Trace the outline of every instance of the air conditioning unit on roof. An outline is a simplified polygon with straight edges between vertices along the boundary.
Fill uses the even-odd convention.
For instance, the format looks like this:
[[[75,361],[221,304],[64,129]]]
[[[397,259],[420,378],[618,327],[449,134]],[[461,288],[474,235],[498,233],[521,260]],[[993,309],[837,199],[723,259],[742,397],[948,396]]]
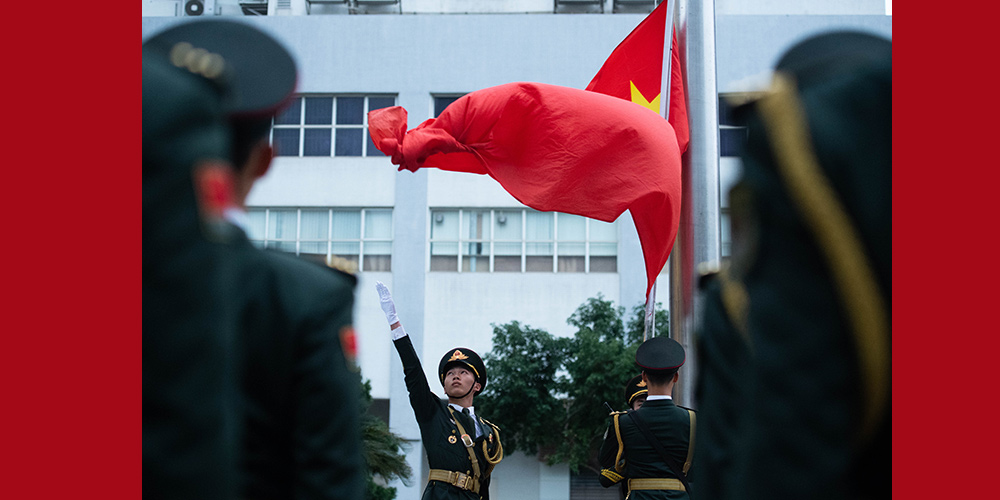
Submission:
[[[184,16],[216,15],[215,0],[183,0],[183,8]]]

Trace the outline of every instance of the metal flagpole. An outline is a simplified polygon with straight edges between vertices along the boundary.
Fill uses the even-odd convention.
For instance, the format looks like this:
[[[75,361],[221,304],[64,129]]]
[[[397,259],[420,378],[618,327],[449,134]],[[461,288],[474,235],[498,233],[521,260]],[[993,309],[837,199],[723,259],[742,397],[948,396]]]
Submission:
[[[695,320],[702,311],[697,288],[696,266],[702,262],[716,262],[720,260],[719,207],[719,143],[718,100],[716,79],[715,0],[682,0],[679,5],[679,19],[678,40],[681,62],[686,80],[688,111],[690,123],[690,144],[687,154],[682,157],[682,205],[678,235],[670,257],[670,334],[686,349],[686,361],[681,370],[681,379],[673,392],[678,404],[694,407],[694,377],[697,372],[694,333]]]
[[[644,322],[643,343],[649,338],[651,333],[655,337],[655,302],[656,282],[654,281],[645,305],[644,318]]]
[[[667,9],[665,15],[666,19],[663,40],[663,53],[661,71],[660,114],[664,119],[668,119],[669,107],[670,101],[672,58],[672,41],[673,25],[676,7],[676,0],[667,0]]]
[[[676,8],[675,0],[667,0],[667,7],[665,15],[665,27],[663,37],[663,52],[661,70],[660,106],[659,113],[666,121],[668,118],[670,97],[672,65],[672,40],[674,13]],[[655,335],[655,320],[656,282],[654,281],[646,301],[643,341]]]

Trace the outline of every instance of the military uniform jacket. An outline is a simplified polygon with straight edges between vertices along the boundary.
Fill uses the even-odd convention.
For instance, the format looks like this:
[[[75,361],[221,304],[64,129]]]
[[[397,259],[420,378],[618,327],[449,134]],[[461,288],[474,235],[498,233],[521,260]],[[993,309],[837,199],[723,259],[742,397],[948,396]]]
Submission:
[[[355,277],[306,261],[286,253],[257,250],[244,238],[241,256],[244,303],[242,314],[244,421],[245,429],[242,459],[243,480],[242,495],[244,499],[334,499],[363,498],[365,489],[360,431],[360,378],[343,351],[341,335],[351,335]]]
[[[698,458],[699,472],[698,496],[706,499],[721,500],[744,497],[745,492],[732,486],[736,476],[735,472],[742,452],[739,442],[745,433],[746,417],[752,402],[747,395],[752,391],[749,384],[752,360],[749,339],[739,321],[742,316],[737,309],[728,307],[723,292],[724,288],[739,286],[721,275],[710,280],[703,291],[703,310],[702,323],[697,340],[697,351],[699,372],[695,394],[700,410],[696,424],[695,454]]]
[[[613,421],[609,427],[599,453],[599,461],[602,468],[600,479],[603,486],[608,487],[620,481],[626,481],[630,478],[674,478],[678,477],[663,460],[660,455],[637,426],[630,415],[633,411],[619,413],[617,432]],[[677,406],[669,399],[647,400],[637,412],[655,437],[677,463],[683,465],[687,459],[690,436],[690,419],[688,410]],[[628,498],[634,500],[689,499],[688,492],[672,490],[633,490]],[[692,482],[693,466],[688,472],[688,482]]]
[[[236,319],[232,305],[234,297],[227,248],[205,237],[191,176],[192,169],[201,159],[224,158],[228,147],[228,128],[223,127],[216,95],[210,84],[143,48],[142,62],[142,296],[142,499],[210,498],[220,500],[236,499],[237,459],[236,367],[232,365]]]
[[[431,391],[417,355],[408,335],[393,342],[401,359],[410,400],[420,431],[430,468],[472,474],[473,468],[469,455],[447,404]],[[497,462],[502,458],[502,448],[497,427],[476,414],[484,435],[474,439],[474,448],[480,471],[480,494],[438,481],[429,481],[422,495],[422,500],[453,499],[466,499],[470,500],[489,499],[490,472],[494,466],[487,459]],[[471,438],[476,431],[471,427],[471,419],[456,410],[455,415],[463,420],[462,425]]]

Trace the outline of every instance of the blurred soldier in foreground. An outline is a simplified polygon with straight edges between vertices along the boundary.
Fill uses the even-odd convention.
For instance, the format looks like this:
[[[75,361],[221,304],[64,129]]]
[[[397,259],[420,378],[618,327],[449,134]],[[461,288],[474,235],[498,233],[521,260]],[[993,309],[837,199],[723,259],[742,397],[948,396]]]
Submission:
[[[223,180],[231,171],[229,160],[229,128],[221,110],[219,82],[184,67],[179,67],[142,45],[142,278],[143,497],[151,499],[210,498],[235,499],[238,418],[234,355],[236,323],[231,269],[225,253],[225,232],[219,230],[225,205],[231,194]],[[219,188],[215,197],[195,190],[195,179],[207,179]]]
[[[730,193],[733,227],[732,277],[746,287],[746,328],[749,338],[748,389],[738,442],[734,447],[733,479],[727,498],[885,498],[890,492],[891,468],[890,432],[891,280],[891,226],[892,48],[889,40],[861,33],[837,32],[812,37],[792,47],[778,62],[773,88],[765,96],[741,109],[749,133],[742,178]]]
[[[492,469],[504,458],[499,436],[499,428],[477,414],[473,405],[473,399],[487,384],[486,367],[479,355],[470,349],[460,347],[448,351],[440,361],[438,371],[440,381],[448,398],[447,405],[431,391],[415,350],[395,311],[395,306],[389,290],[382,282],[377,282],[380,304],[389,324],[394,344],[402,362],[405,374],[405,381],[426,453],[430,469],[428,483],[422,495],[422,500],[466,499],[470,500],[488,500]]]
[[[697,379],[696,391],[699,413],[699,423],[697,427],[695,452],[699,462],[699,478],[698,495],[704,498],[716,499],[739,498],[739,494],[730,487],[734,479],[734,466],[738,461],[738,443],[743,430],[744,415],[748,406],[750,349],[746,331],[746,299],[744,286],[732,279],[726,265],[702,270],[698,286],[703,298],[703,317],[698,329],[697,346],[699,373]]]
[[[266,173],[274,156],[268,139],[272,118],[289,103],[296,81],[295,64],[290,54],[275,39],[246,24],[224,20],[210,20],[182,24],[154,36],[145,44],[181,61],[194,50],[219,55],[230,92],[224,95],[223,108],[232,131],[231,145],[235,166],[235,203],[225,213],[234,236],[228,249],[236,271],[234,282],[242,351],[241,385],[243,390],[242,497],[248,499],[334,499],[361,498],[365,494],[360,433],[360,384],[354,364],[353,295],[356,279],[351,274],[305,261],[289,254],[255,249],[245,235],[246,198],[256,180]]]
[[[638,409],[612,413],[612,422],[607,431],[598,456],[601,468],[600,483],[607,488],[624,480],[628,490],[626,497],[633,500],[688,499],[691,491],[689,474],[693,456],[693,445],[691,441],[695,428],[695,416],[694,411],[677,406],[672,400],[671,391],[679,377],[678,370],[685,360],[685,353],[682,345],[667,337],[653,337],[639,345],[635,358],[648,392],[645,402]]]

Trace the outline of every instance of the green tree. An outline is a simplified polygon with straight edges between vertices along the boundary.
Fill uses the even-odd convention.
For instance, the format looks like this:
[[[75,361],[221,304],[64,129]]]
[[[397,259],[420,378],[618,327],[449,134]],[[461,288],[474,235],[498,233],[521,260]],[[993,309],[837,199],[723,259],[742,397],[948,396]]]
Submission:
[[[493,324],[493,349],[484,356],[489,375],[487,388],[477,398],[477,406],[489,409],[487,413],[501,428],[501,436],[506,454],[518,450],[531,454],[553,447],[559,438],[558,433],[553,432],[551,421],[532,417],[536,415],[557,415],[563,413],[563,403],[557,396],[563,386],[557,373],[569,339],[558,339],[545,331],[522,325],[517,321],[498,326]]]
[[[393,500],[396,495],[396,488],[383,486],[375,482],[374,476],[378,476],[385,482],[395,479],[400,479],[404,484],[409,485],[412,474],[411,466],[406,462],[403,450],[405,442],[402,438],[391,431],[386,423],[368,412],[373,400],[371,393],[371,384],[369,380],[363,378],[361,405],[361,425],[363,454],[366,466],[367,500]]]
[[[517,450],[537,455],[549,464],[566,463],[575,473],[581,466],[599,472],[596,456],[608,423],[606,401],[617,409],[623,409],[623,388],[628,379],[640,373],[634,364],[635,351],[642,340],[644,323],[644,304],[635,306],[628,321],[624,319],[625,309],[598,295],[579,306],[566,322],[577,329],[572,338],[557,338],[543,330],[529,327],[516,321],[501,325],[494,325],[493,348],[485,357],[492,381],[478,400],[501,427],[507,454]],[[656,317],[657,335],[668,335],[668,313],[657,303]]]

